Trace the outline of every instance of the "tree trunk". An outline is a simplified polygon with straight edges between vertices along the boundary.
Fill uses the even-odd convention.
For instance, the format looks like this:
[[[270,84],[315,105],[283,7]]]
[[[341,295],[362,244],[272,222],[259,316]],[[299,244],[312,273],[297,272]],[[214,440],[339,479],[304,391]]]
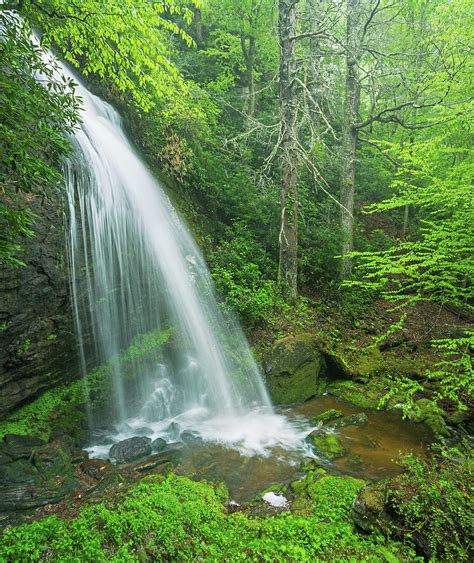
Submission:
[[[254,78],[255,56],[255,37],[251,36],[248,37],[248,47],[245,35],[241,35],[241,45],[246,67],[245,77],[248,90],[247,97],[244,108],[244,113],[246,117],[246,128],[249,128],[255,113],[255,83]]]
[[[194,7],[194,16],[195,34],[195,38],[197,46],[199,49],[201,48],[203,43],[202,28],[202,21],[201,12],[200,8],[196,7]]]
[[[340,199],[341,204],[342,258],[340,274],[341,279],[350,279],[352,274],[352,259],[347,255],[353,251],[353,233],[354,221],[353,217],[354,205],[356,158],[358,131],[356,126],[360,103],[359,63],[360,59],[359,25],[360,15],[360,0],[347,0],[348,10],[347,20],[346,59],[346,76],[342,143],[342,151]]]
[[[296,122],[298,109],[295,84],[297,68],[295,48],[296,22],[296,2],[292,0],[279,0],[279,29],[280,51],[279,97],[281,120],[281,165],[282,169],[281,178],[281,222],[279,238],[280,253],[279,258],[279,272],[278,276],[284,296],[291,302],[297,301],[297,258],[298,236],[298,184],[297,167],[298,163]]]
[[[322,12],[322,0],[307,0],[305,17],[306,21],[305,26],[305,32],[311,34],[308,41],[308,64],[306,85],[311,98],[308,102],[308,107],[313,126],[319,125],[320,119],[319,113],[321,106],[321,85],[320,66],[321,62],[320,53],[321,48],[320,39],[317,34],[320,30],[320,20]]]

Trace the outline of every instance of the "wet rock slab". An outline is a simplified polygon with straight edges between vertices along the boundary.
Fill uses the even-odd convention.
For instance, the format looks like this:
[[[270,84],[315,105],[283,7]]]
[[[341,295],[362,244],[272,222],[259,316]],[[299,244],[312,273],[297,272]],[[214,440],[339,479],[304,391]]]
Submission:
[[[109,452],[109,457],[119,463],[124,463],[131,462],[150,455],[152,452],[152,441],[150,438],[141,436],[134,436],[134,437],[126,439],[113,445]]]
[[[27,436],[6,435],[0,443],[0,511],[5,513],[22,511],[39,507],[58,502],[74,489],[78,485],[71,462],[71,453],[64,444],[59,442],[48,444],[38,438]]]

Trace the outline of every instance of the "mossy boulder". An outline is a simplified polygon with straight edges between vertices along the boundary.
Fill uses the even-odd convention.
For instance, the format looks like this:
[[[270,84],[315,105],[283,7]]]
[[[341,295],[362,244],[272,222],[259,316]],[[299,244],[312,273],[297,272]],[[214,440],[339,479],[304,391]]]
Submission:
[[[390,389],[389,383],[382,378],[375,378],[366,383],[343,379],[334,381],[328,386],[327,391],[330,394],[347,401],[361,408],[371,408],[375,409],[379,407],[381,399],[387,394]],[[402,395],[393,395],[387,403],[385,408],[392,408],[404,399]]]
[[[387,485],[386,481],[381,482],[369,485],[363,488],[356,497],[352,506],[352,519],[357,526],[366,532],[371,532],[376,531],[386,533],[392,526],[392,520],[386,511]]]
[[[368,416],[364,413],[357,413],[355,414],[338,418],[335,420],[330,421],[327,425],[328,428],[337,429],[349,426],[365,426],[368,422]]]
[[[415,422],[423,422],[432,429],[435,435],[440,436],[449,436],[449,432],[444,417],[445,413],[434,401],[424,398],[422,398],[415,402],[413,411],[409,418]]]
[[[415,353],[411,350],[402,352],[391,349],[382,350],[376,346],[357,348],[347,342],[330,342],[320,338],[318,342],[318,347],[326,355],[330,373],[334,377],[351,379],[365,384],[375,377],[380,378],[391,376],[401,376],[413,378],[422,378],[428,369],[432,369],[436,361],[431,349],[421,350]]]
[[[303,334],[295,336],[291,336],[278,340],[274,345],[271,351],[264,359],[263,363],[267,386],[274,403],[281,404],[289,404],[302,402],[314,396],[321,395],[324,391],[327,384],[325,376],[325,363],[323,355],[319,350],[314,336],[310,334]]]
[[[313,432],[307,436],[306,440],[312,447],[316,454],[322,456],[331,461],[344,456],[346,452],[345,448],[338,437],[334,434],[328,433],[323,433]]]

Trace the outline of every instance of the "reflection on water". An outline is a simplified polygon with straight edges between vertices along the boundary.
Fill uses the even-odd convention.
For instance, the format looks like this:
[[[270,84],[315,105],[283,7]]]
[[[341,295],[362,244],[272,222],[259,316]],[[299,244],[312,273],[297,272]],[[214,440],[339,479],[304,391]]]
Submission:
[[[332,463],[321,460],[322,466],[328,471],[333,473],[348,474],[370,480],[376,480],[395,474],[400,470],[396,460],[400,453],[412,452],[423,455],[432,439],[431,433],[426,426],[402,420],[400,413],[361,409],[333,397],[326,396],[314,399],[295,407],[282,409],[282,413],[291,419],[300,421],[302,416],[309,418],[330,409],[336,409],[347,415],[364,411],[368,417],[368,425],[361,427],[347,427],[339,429],[337,433],[347,451],[346,455]],[[291,481],[299,477],[301,463],[309,458],[302,450],[289,451],[282,448],[274,448],[270,457],[254,456],[250,457],[216,444],[198,443],[190,444],[184,451],[176,470],[180,474],[193,474],[197,477],[215,481],[224,481],[229,488],[232,498],[239,502],[248,500],[264,489],[272,485]]]

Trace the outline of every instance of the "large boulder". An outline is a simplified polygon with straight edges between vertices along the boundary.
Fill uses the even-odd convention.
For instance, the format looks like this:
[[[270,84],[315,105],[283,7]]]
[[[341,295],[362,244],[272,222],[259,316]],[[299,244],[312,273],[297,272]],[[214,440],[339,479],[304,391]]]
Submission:
[[[323,355],[319,350],[314,336],[310,334],[302,334],[295,336],[289,336],[277,341],[270,352],[265,356],[263,363],[267,386],[273,401],[278,404],[288,404],[302,402],[314,396],[322,394],[326,388],[325,363]]]
[[[133,461],[149,455],[152,453],[152,442],[149,437],[136,436],[135,437],[129,438],[117,443],[112,446],[109,452],[109,457],[119,463],[125,463]]]

